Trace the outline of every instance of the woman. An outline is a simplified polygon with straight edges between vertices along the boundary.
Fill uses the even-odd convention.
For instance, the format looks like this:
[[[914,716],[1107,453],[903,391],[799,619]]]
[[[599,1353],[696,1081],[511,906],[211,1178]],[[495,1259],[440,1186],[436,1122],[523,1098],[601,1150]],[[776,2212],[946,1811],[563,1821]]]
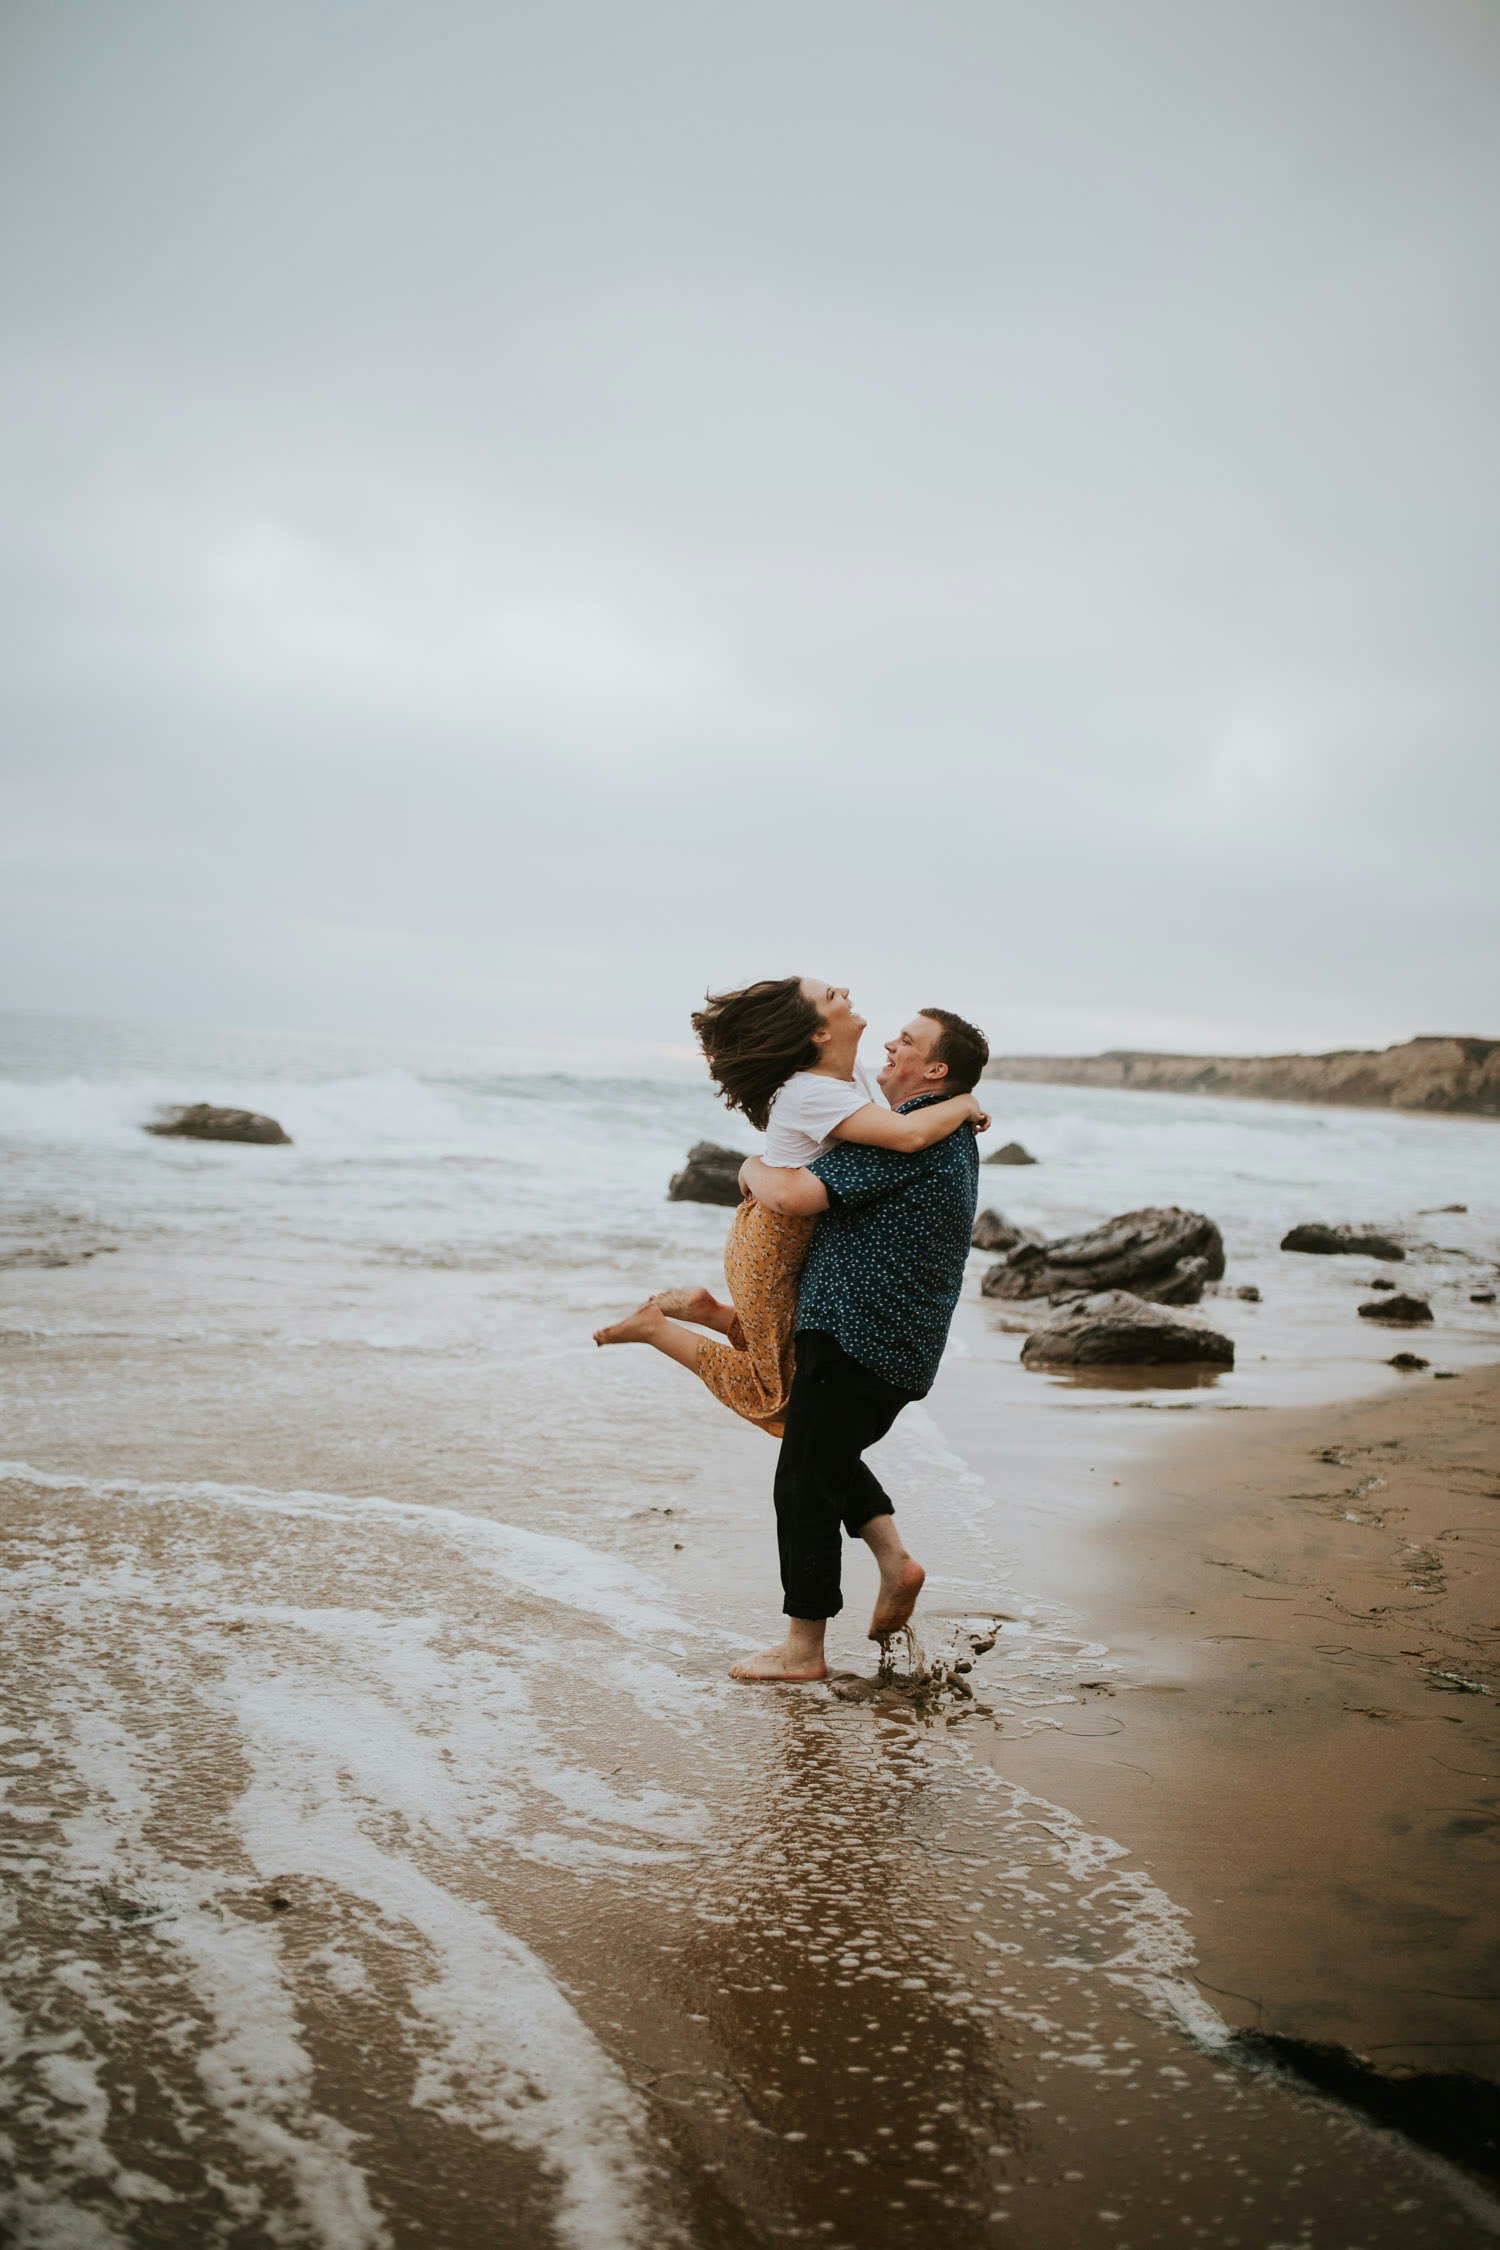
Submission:
[[[857,1056],[865,1019],[852,1009],[847,991],[811,978],[788,977],[709,997],[691,1019],[721,1098],[765,1133],[764,1161],[776,1167],[806,1166],[838,1139],[914,1153],[969,1124],[984,1130],[989,1121],[973,1094],[964,1093],[901,1116],[881,1103]],[[668,1290],[653,1297],[625,1320],[595,1332],[596,1345],[644,1341],[693,1371],[726,1406],[779,1438],[792,1377],[798,1281],[817,1219],[776,1214],[746,1195],[731,1225],[724,1258],[732,1302],[722,1303],[706,1288]],[[715,1331],[723,1342],[693,1334],[684,1321]]]

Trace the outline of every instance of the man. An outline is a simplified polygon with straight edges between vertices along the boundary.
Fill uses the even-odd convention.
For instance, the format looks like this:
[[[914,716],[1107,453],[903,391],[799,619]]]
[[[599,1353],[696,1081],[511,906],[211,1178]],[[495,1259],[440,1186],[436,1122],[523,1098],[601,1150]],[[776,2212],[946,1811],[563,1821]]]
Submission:
[[[881,1582],[869,1637],[883,1639],[909,1620],[926,1573],[903,1547],[890,1501],[861,1455],[889,1430],[903,1406],[925,1395],[934,1381],[962,1284],[977,1202],[978,1151],[973,1129],[966,1127],[916,1155],[842,1143],[804,1169],[778,1170],[751,1156],[740,1171],[741,1185],[772,1209],[795,1214],[825,1213],[808,1253],[798,1299],[796,1362],[775,1484],[778,1543],[788,1628],[782,1644],[731,1667],[732,1676],[747,1681],[810,1681],[823,1678],[825,1622],[842,1608],[840,1527],[872,1548]],[[925,1008],[886,1047],[887,1063],[877,1082],[893,1108],[905,1111],[974,1087],[989,1056],[983,1035],[951,1011]]]

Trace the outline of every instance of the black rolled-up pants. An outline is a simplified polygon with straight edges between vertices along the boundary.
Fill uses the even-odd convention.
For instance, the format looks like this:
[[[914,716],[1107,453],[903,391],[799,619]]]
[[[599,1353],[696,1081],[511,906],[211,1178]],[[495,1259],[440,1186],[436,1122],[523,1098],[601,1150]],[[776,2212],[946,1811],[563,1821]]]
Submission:
[[[894,1513],[892,1502],[860,1456],[888,1432],[900,1411],[918,1395],[902,1390],[848,1355],[831,1334],[814,1330],[797,1334],[795,1371],[787,1407],[774,1493],[785,1614],[800,1619],[819,1621],[841,1611],[841,1529],[854,1538],[874,1516]]]

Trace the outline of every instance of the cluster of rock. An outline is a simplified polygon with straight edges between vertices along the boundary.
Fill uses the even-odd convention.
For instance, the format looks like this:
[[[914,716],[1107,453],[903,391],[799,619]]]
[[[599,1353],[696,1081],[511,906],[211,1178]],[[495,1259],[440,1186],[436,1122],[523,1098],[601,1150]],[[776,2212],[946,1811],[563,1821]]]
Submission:
[[[171,1109],[143,1129],[158,1136],[275,1145],[290,1145],[290,1137],[276,1120],[268,1116],[243,1110],[200,1103]]]
[[[1131,1211],[1083,1233],[1047,1241],[989,1209],[979,1215],[972,1238],[975,1248],[1008,1253],[982,1277],[983,1294],[1001,1300],[1051,1299],[1060,1308],[1026,1339],[1020,1358],[1027,1366],[1234,1365],[1233,1341],[1200,1321],[1186,1319],[1165,1309],[1198,1302],[1206,1285],[1224,1274],[1224,1251],[1219,1228],[1203,1214],[1167,1207]]]
[[[738,1175],[747,1152],[701,1141],[689,1150],[684,1169],[672,1176],[668,1190],[669,1200],[692,1201],[724,1206],[737,1206],[741,1199]]]
[[[1005,1259],[986,1273],[980,1285],[985,1296],[1004,1300],[1053,1299],[1124,1290],[1139,1299],[1178,1306],[1198,1303],[1207,1283],[1220,1279],[1226,1267],[1219,1227],[1207,1216],[1175,1207],[1150,1207],[1120,1215],[1086,1232],[1054,1240],[1018,1239]]]
[[[1283,1238],[1279,1247],[1285,1252],[1320,1255],[1360,1255],[1388,1262],[1404,1262],[1407,1252],[1399,1242],[1368,1227],[1307,1223],[1294,1226]],[[1430,1324],[1434,1316],[1427,1296],[1395,1290],[1394,1283],[1381,1278],[1369,1286],[1384,1293],[1358,1306],[1359,1317],[1394,1325]],[[1393,1365],[1404,1364],[1407,1355],[1398,1355]]]
[[[1020,1358],[1026,1366],[1234,1365],[1234,1342],[1202,1320],[1183,1318],[1176,1309],[1197,1304],[1226,1271],[1221,1230],[1207,1215],[1168,1205],[1127,1212],[1083,1232],[1050,1240],[990,1207],[978,1212],[971,1238],[975,1250],[1003,1254],[982,1276],[981,1292],[990,1299],[1015,1302],[1046,1300],[1056,1309],[1026,1338]],[[741,1151],[706,1142],[694,1146],[668,1188],[670,1199],[733,1206],[740,1201]],[[1369,1227],[1307,1223],[1293,1227],[1281,1240],[1282,1251],[1315,1255],[1357,1255],[1398,1263],[1408,1255],[1402,1244]],[[1434,1318],[1428,1298],[1379,1279],[1372,1286],[1383,1293],[1360,1305],[1360,1317],[1390,1325],[1428,1325]],[[987,1161],[1026,1162],[1025,1152],[1005,1150]],[[1232,1292],[1247,1301],[1259,1301],[1259,1290],[1248,1284]],[[1426,1366],[1411,1355],[1397,1355],[1394,1366]],[[1473,1292],[1475,1302],[1493,1302],[1493,1291]]]

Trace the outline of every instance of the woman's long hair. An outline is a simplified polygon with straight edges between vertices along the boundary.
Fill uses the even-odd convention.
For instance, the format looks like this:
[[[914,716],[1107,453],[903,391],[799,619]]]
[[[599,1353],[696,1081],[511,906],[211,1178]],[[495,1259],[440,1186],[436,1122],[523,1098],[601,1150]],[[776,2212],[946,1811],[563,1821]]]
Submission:
[[[815,1066],[821,1050],[812,1041],[822,1021],[816,1005],[804,994],[800,977],[761,981],[743,989],[705,997],[704,1006],[690,1018],[720,1095],[731,1110],[740,1109],[756,1129],[764,1131],[775,1094],[794,1072]]]

